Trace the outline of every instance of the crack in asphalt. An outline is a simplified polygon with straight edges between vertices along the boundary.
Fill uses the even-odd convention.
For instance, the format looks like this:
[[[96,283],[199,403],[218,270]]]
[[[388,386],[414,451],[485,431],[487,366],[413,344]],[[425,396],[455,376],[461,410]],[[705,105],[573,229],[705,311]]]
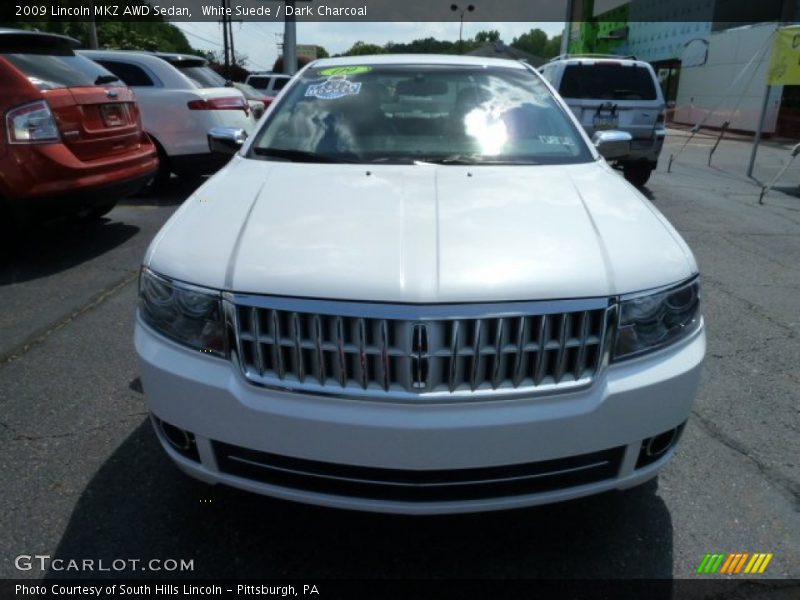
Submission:
[[[721,292],[742,303],[751,311],[769,322],[779,328],[790,333],[792,338],[798,333],[795,329],[776,319],[763,311],[759,305],[755,304],[749,300],[736,294],[725,286],[722,282],[703,273],[701,281],[705,284],[710,284],[715,287]]]
[[[740,250],[746,254],[750,255],[757,259],[765,260],[778,266],[790,272],[793,268],[783,263],[770,254],[762,254],[756,249],[747,247],[738,242],[738,238],[735,240],[725,234],[718,234],[725,242],[731,246]]]
[[[16,434],[10,441],[39,441],[53,439],[60,439],[79,436],[106,429],[110,426],[121,424],[126,424],[131,418],[145,416],[149,415],[147,411],[126,414],[123,418],[79,431],[74,431],[37,436],[33,436],[21,434]]]
[[[45,342],[51,336],[82,316],[100,305],[128,285],[138,277],[139,272],[137,268],[115,284],[104,290],[86,304],[55,324],[50,326],[42,333],[31,339],[8,351],[0,357],[0,369],[26,355],[29,351]]]
[[[692,413],[703,431],[713,439],[744,457],[754,464],[767,481],[775,486],[787,495],[796,510],[800,512],[800,484],[782,475],[763,463],[750,453],[744,445],[725,433],[712,422],[694,409]]]

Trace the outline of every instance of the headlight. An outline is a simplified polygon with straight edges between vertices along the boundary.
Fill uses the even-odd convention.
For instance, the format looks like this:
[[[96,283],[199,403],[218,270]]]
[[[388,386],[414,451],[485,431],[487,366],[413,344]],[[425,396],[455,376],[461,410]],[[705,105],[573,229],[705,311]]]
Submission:
[[[155,330],[175,341],[198,350],[223,356],[227,354],[224,323],[220,292],[171,280],[144,267],[141,272],[139,285],[140,313],[144,321]]]
[[[699,327],[701,321],[699,280],[696,278],[691,281],[656,293],[631,297],[623,297],[620,304],[619,319],[613,356],[616,360],[628,358],[664,347],[688,335]]]

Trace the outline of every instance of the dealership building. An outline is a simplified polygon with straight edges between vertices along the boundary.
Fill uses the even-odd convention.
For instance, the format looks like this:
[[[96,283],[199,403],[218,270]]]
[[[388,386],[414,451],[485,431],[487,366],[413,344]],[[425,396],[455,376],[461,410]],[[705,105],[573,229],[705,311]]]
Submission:
[[[775,85],[766,87],[773,40],[778,26],[794,24],[800,19],[800,0],[570,0],[566,27],[568,52],[631,55],[651,63],[656,71],[674,122],[692,124],[703,121],[707,126],[720,127],[727,121],[731,130],[755,131],[768,92],[763,132],[790,137],[800,137],[800,85]]]

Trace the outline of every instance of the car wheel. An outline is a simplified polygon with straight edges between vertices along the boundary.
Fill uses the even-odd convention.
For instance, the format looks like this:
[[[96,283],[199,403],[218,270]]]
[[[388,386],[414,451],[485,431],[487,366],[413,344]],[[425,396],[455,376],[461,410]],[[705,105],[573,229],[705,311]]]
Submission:
[[[649,179],[653,170],[650,164],[646,163],[635,163],[631,164],[623,165],[623,173],[625,178],[636,187],[643,187]]]

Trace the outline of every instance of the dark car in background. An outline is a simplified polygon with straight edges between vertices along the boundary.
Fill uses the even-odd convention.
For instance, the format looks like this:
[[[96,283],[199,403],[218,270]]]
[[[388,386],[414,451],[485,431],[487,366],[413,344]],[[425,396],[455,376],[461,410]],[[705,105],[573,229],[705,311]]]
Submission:
[[[158,166],[157,151],[142,130],[140,115],[133,92],[114,75],[96,63],[73,52],[79,42],[65,36],[0,28],[0,211],[0,222],[14,225],[61,215],[77,214],[90,217],[99,217],[111,210],[119,199],[139,191],[153,178]]]

